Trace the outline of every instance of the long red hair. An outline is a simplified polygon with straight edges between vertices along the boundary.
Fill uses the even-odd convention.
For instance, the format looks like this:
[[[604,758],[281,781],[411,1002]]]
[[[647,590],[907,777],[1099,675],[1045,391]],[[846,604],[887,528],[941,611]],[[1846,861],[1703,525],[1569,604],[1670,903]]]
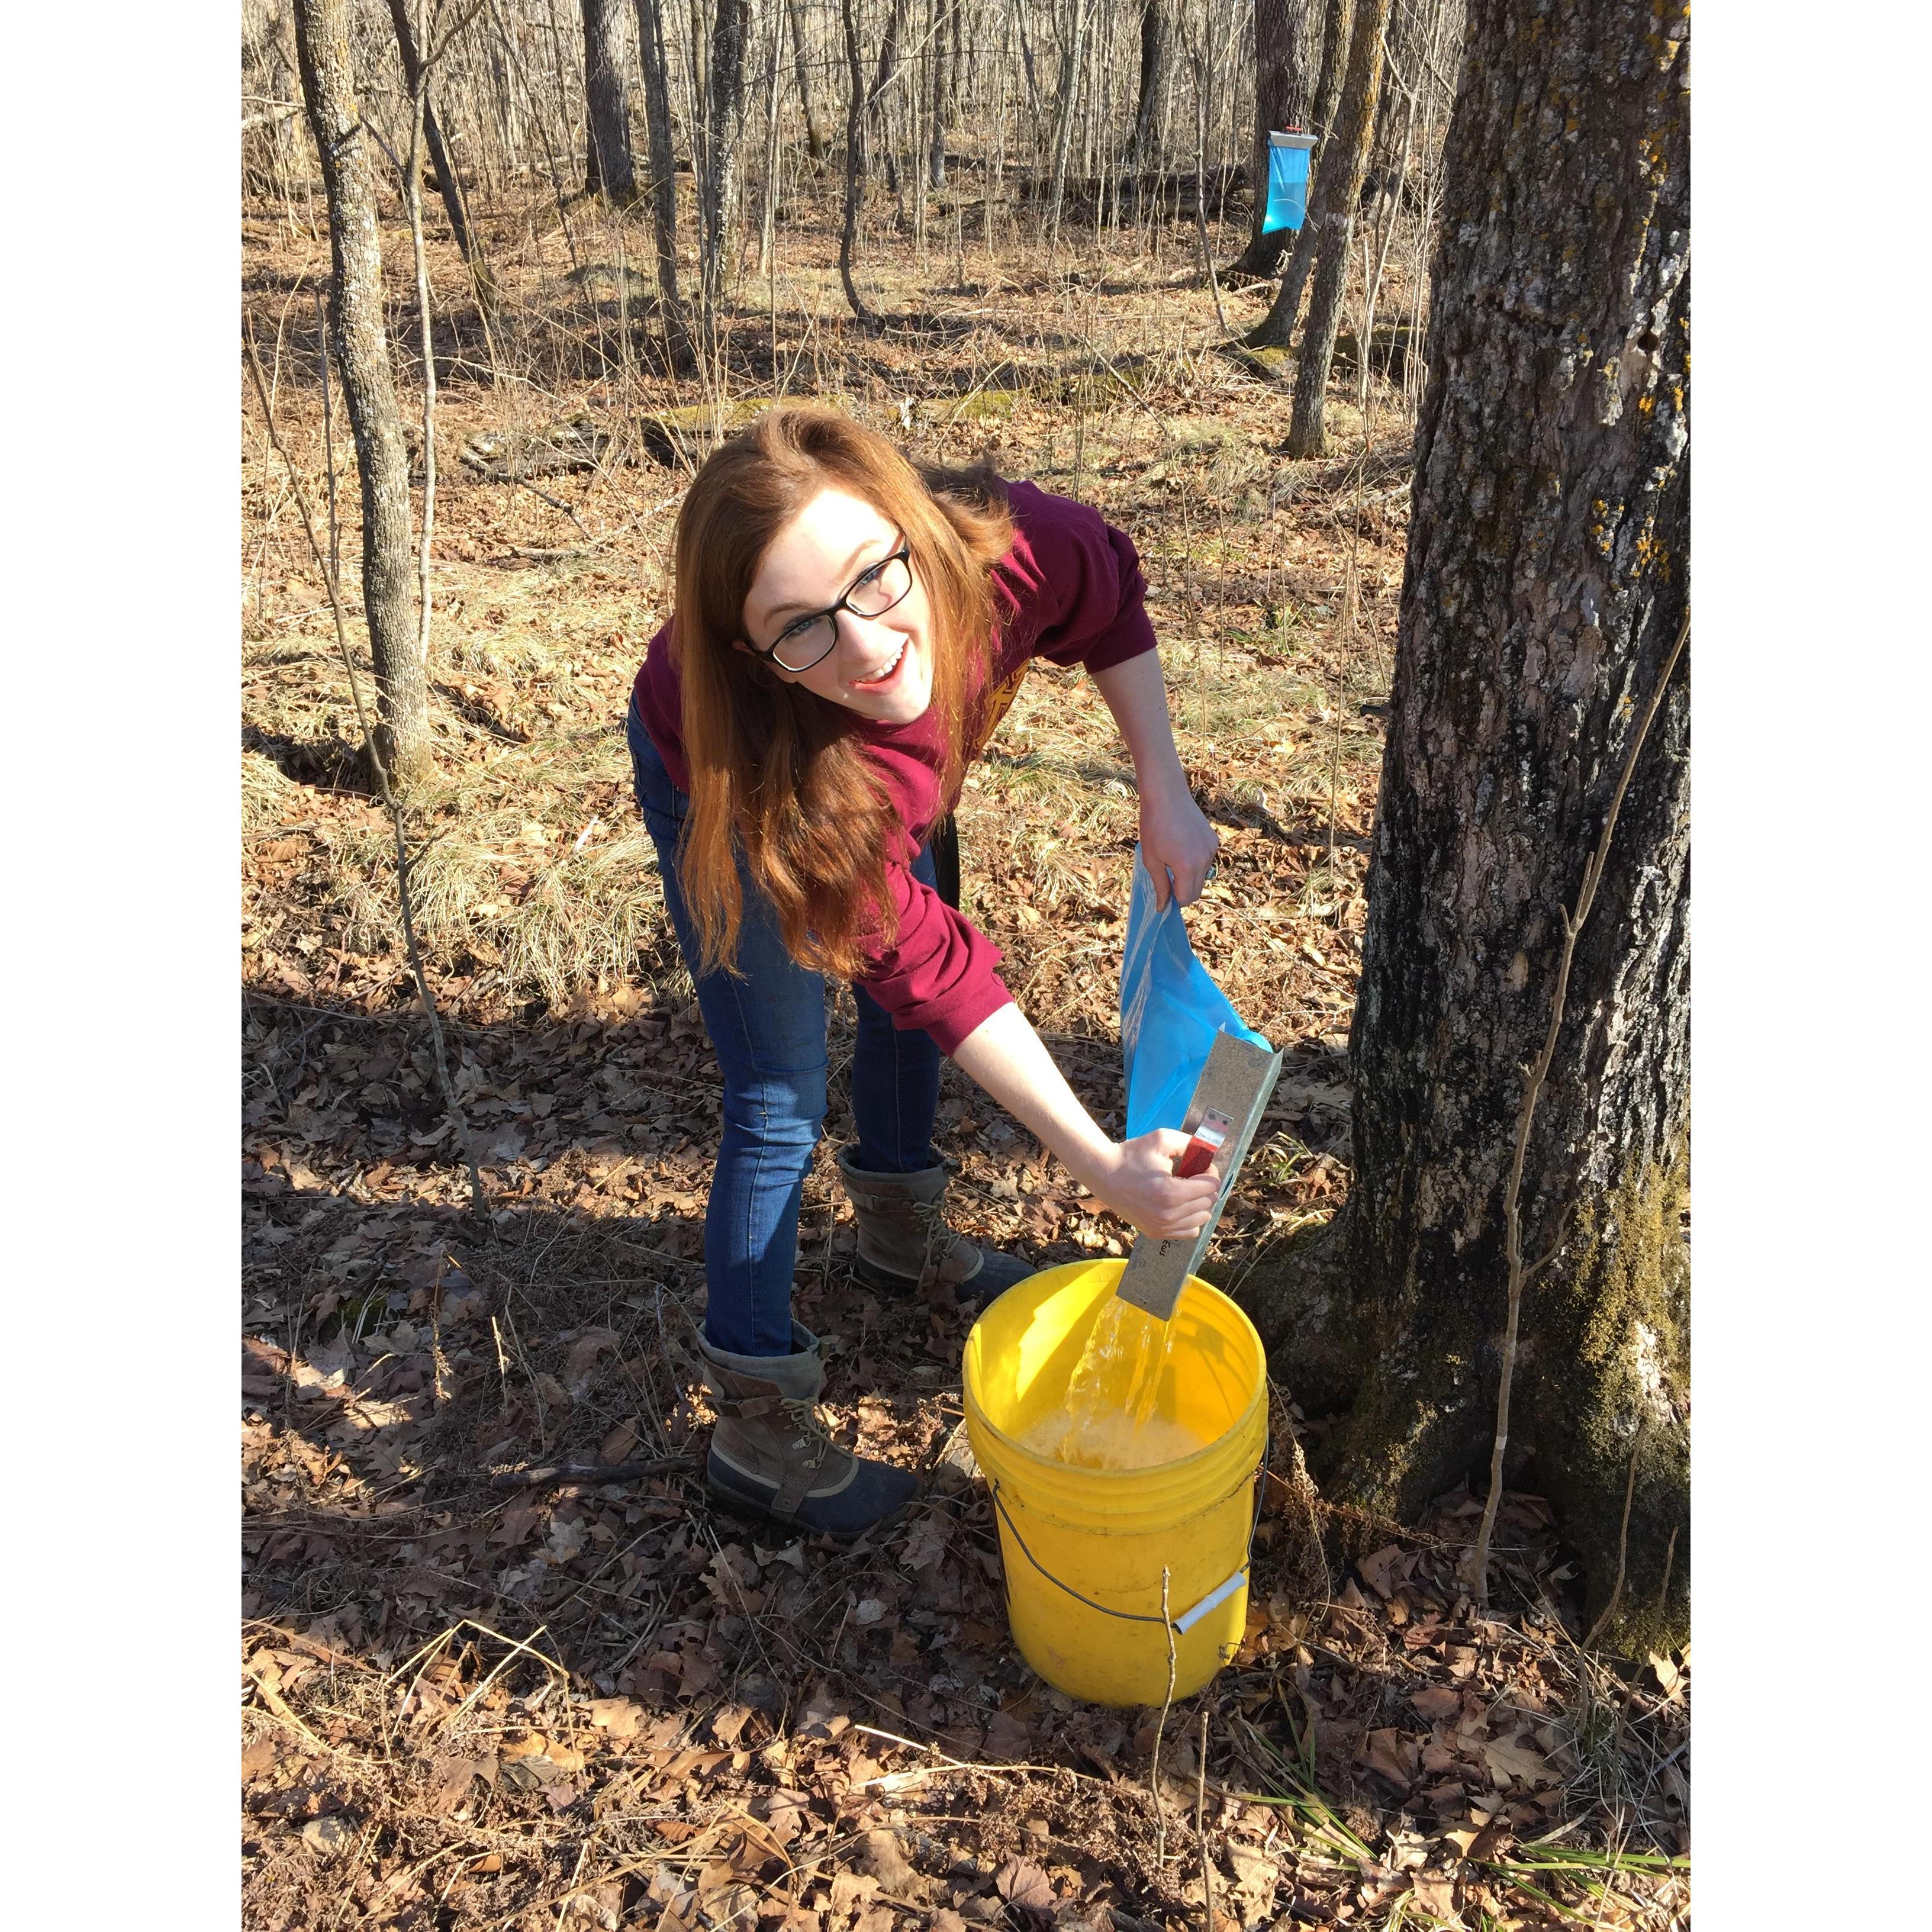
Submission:
[[[682,884],[706,970],[732,967],[743,910],[736,852],[775,907],[785,949],[801,965],[854,979],[863,973],[866,943],[890,944],[896,928],[886,881],[888,857],[907,838],[880,775],[855,740],[844,709],[779,679],[762,658],[738,650],[745,602],[770,542],[825,488],[837,488],[869,503],[901,531],[931,610],[933,700],[944,749],[940,798],[956,799],[986,687],[997,617],[992,568],[1011,545],[1012,529],[1004,487],[991,471],[918,470],[884,436],[825,408],[788,404],[773,408],[709,457],[687,493],[676,524],[672,650],[682,678],[683,743],[692,786],[680,857]]]

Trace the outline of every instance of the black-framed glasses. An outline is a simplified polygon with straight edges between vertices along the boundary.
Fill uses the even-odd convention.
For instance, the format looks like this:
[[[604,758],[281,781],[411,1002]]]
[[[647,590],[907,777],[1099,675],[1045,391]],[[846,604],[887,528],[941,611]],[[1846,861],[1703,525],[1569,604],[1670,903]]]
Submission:
[[[793,675],[810,670],[830,654],[837,644],[837,614],[847,608],[867,619],[880,616],[904,598],[912,586],[909,545],[902,542],[900,548],[861,574],[842,598],[824,610],[801,616],[788,625],[770,646],[760,646],[747,640],[749,650]]]

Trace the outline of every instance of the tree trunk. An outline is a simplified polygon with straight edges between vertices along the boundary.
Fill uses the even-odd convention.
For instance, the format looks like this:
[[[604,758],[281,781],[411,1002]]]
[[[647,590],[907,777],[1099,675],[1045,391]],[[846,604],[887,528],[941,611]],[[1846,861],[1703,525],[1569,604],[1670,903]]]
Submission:
[[[424,102],[424,136],[440,195],[455,241],[469,269],[480,308],[493,315],[497,306],[497,294],[486,258],[470,222],[452,157],[449,154],[440,123],[425,94]],[[388,0],[406,86],[412,97],[422,82],[420,62],[408,0]]]
[[[1400,1520],[1485,1464],[1494,1434],[1506,1274],[1503,1198],[1532,1063],[1549,1025],[1566,926],[1622,770],[1688,608],[1688,10],[1622,0],[1476,0],[1448,148],[1394,688],[1368,885],[1368,918],[1353,1032],[1354,1185],[1338,1217],[1316,1241],[1257,1265],[1245,1293],[1280,1374],[1310,1415],[1347,1411],[1316,1456],[1330,1498]],[[1513,1400],[1518,1473],[1548,1496],[1583,1565],[1589,1619],[1627,1569],[1618,1640],[1638,1650],[1682,1636],[1688,1612],[1688,658],[1685,656],[1644,742],[1576,952],[1554,1058],[1531,1122],[1520,1198],[1528,1276]],[[1625,1564],[1618,1560],[1626,1480],[1635,1468]]]
[[[1328,0],[1310,131],[1324,143],[1332,131],[1339,106],[1346,58],[1352,33],[1353,0]]]
[[[1165,173],[1166,158],[1162,151],[1162,130],[1166,123],[1167,95],[1172,61],[1172,0],[1143,0],[1140,22],[1140,58],[1137,105],[1126,155],[1129,168],[1138,172]]]
[[[1332,144],[1330,139],[1338,110],[1345,62],[1352,35],[1354,0],[1328,0],[1324,40],[1315,97],[1311,130],[1317,137],[1308,215],[1297,237],[1280,287],[1268,313],[1246,339],[1252,346],[1287,346],[1292,338],[1315,252],[1318,232],[1313,215],[1323,190],[1322,175]]]
[[[674,361],[682,360],[688,352],[688,337],[678,286],[675,164],[669,100],[668,76],[661,9],[657,0],[635,0],[646,116],[653,231],[661,308],[668,350]]]
[[[296,0],[294,14],[303,101],[320,158],[329,222],[332,262],[328,311],[332,352],[346,400],[357,458],[362,514],[362,595],[378,694],[377,752],[398,788],[405,788],[431,767],[425,664],[418,652],[412,590],[408,459],[386,338],[377,203],[367,132],[353,89],[346,0]]]
[[[718,314],[730,246],[728,232],[735,197],[739,131],[746,95],[752,24],[752,0],[717,0],[707,65],[703,164],[698,199],[701,326],[708,358],[716,354],[718,342]]]
[[[581,0],[587,116],[586,194],[603,195],[615,206],[626,206],[636,197],[635,172],[630,135],[628,94],[617,41],[614,13],[620,0]]]
[[[868,140],[875,140],[884,164],[888,191],[896,196],[901,192],[896,158],[892,142],[886,91],[899,66],[899,46],[907,0],[891,0],[880,45],[868,106]]]
[[[1049,254],[1058,249],[1068,155],[1079,75],[1087,31],[1088,0],[1075,0],[1070,40],[1063,53],[1056,101],[1054,145],[1050,198],[1048,243]]]
[[[1314,230],[1315,265],[1308,318],[1298,358],[1287,452],[1292,458],[1319,455],[1324,452],[1323,409],[1348,264],[1348,251],[1374,126],[1384,64],[1384,34],[1391,0],[1361,0],[1351,40],[1348,69],[1334,132],[1322,166],[1322,191],[1308,225]]]
[[[928,184],[934,192],[944,191],[946,184],[946,141],[952,92],[956,88],[958,14],[960,0],[933,0],[929,54],[931,115],[927,166]],[[946,35],[948,23],[952,26],[954,69],[952,87],[949,88]]]
[[[806,130],[808,156],[814,163],[822,163],[827,152],[827,143],[815,120],[809,82],[803,20],[800,0],[786,0],[794,54],[796,80]],[[650,0],[638,0],[640,7],[650,4]]]
[[[868,125],[896,68],[898,42],[905,0],[890,0],[873,82],[868,92],[865,80],[854,0],[841,0],[849,81],[845,183],[838,263],[842,284],[855,316],[868,331],[877,331],[880,320],[859,295],[853,273],[861,197],[866,170],[866,146]]]
[[[860,200],[866,169],[865,146],[867,98],[856,14],[856,0],[840,0],[847,59],[848,89],[844,182],[838,264],[842,285],[856,319],[869,332],[876,332],[879,320],[859,295],[853,272]]]
[[[1250,240],[1243,254],[1227,272],[1260,278],[1273,277],[1294,237],[1287,230],[1264,233],[1271,130],[1300,126],[1307,110],[1306,80],[1300,69],[1298,8],[1286,0],[1254,0],[1256,118],[1250,170],[1255,205]]]

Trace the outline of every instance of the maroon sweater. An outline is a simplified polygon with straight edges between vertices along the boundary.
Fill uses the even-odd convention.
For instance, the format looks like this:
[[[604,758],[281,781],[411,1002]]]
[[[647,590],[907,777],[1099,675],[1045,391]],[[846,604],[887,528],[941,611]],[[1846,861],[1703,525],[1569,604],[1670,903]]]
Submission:
[[[999,630],[990,670],[994,695],[987,710],[988,735],[1012,700],[1033,657],[1097,673],[1156,646],[1144,604],[1145,582],[1132,542],[1093,509],[1020,481],[1010,485],[1015,540],[994,572]],[[1012,998],[997,974],[1002,956],[986,938],[895,859],[887,865],[888,886],[898,916],[896,940],[877,951],[862,982],[901,1029],[925,1029],[949,1055],[983,1020]],[[940,796],[943,748],[932,710],[910,723],[888,725],[854,716],[850,728],[878,764],[899,811],[913,858],[953,802]],[[674,783],[688,793],[691,781],[681,740],[682,688],[665,626],[653,637],[634,688],[638,714]]]

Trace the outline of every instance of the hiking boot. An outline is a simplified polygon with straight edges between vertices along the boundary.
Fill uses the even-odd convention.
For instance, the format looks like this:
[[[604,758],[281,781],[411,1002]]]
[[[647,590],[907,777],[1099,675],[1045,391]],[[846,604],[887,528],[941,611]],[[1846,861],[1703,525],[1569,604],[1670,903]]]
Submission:
[[[815,1405],[825,1375],[816,1337],[794,1320],[792,1355],[779,1357],[743,1356],[719,1351],[700,1340],[707,1384],[718,1415],[705,1466],[706,1486],[716,1503],[736,1514],[764,1518],[848,1544],[897,1513],[918,1490],[916,1477],[896,1466],[857,1457],[836,1444],[816,1419]]]
[[[1036,1270],[1018,1257],[982,1248],[946,1226],[941,1204],[948,1174],[940,1165],[911,1173],[875,1173],[860,1169],[854,1162],[855,1146],[841,1148],[837,1163],[858,1222],[856,1273],[871,1286],[925,1291],[939,1283],[952,1288],[958,1303],[976,1312],[1004,1292]]]

